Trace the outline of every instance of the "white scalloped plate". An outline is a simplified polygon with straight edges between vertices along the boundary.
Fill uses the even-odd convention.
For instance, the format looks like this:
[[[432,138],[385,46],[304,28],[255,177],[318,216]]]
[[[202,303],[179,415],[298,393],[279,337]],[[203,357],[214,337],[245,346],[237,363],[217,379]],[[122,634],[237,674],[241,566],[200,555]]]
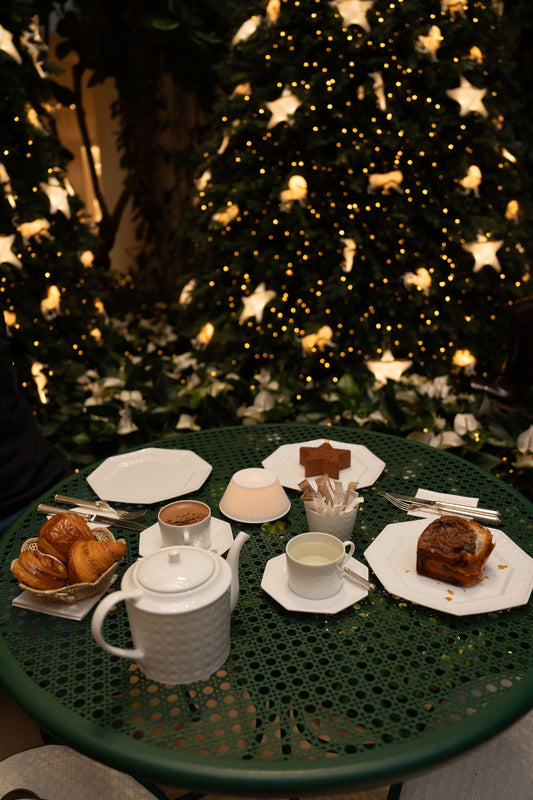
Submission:
[[[328,439],[319,439],[282,445],[262,462],[262,466],[273,471],[277,476],[284,487],[298,490],[300,482],[305,478],[305,469],[299,462],[300,446],[317,447],[327,441],[335,448],[349,449],[351,453],[351,466],[339,472],[339,480],[344,482],[357,481],[359,488],[372,485],[384,469],[385,463],[364,446],[339,442]]]
[[[99,498],[106,501],[139,504],[150,504],[182,496],[200,488],[212,470],[212,466],[192,451],[157,448],[146,448],[139,450],[111,457],[98,466],[86,479]]]
[[[533,559],[500,530],[489,528],[495,541],[495,547],[487,562],[481,583],[468,587],[460,587],[416,574],[416,549],[418,538],[429,523],[426,518],[412,521],[387,525],[363,554],[383,585],[390,593],[427,607],[459,616],[496,611],[526,604],[533,588]]]

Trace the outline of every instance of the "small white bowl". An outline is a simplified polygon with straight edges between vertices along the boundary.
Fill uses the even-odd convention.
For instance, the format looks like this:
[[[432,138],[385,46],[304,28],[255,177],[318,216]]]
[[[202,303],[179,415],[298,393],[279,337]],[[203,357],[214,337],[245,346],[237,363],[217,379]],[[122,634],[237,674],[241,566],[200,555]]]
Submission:
[[[260,468],[246,468],[235,473],[229,483],[219,504],[220,510],[226,517],[235,521],[252,524],[274,521],[285,515],[290,510],[290,501],[278,478],[273,471]]]

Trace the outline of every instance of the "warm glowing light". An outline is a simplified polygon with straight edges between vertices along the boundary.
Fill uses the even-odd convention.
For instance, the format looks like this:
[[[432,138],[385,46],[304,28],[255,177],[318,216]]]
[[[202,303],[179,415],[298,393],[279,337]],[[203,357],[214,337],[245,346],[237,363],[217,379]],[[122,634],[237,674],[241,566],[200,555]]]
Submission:
[[[472,191],[476,198],[479,198],[479,187],[482,181],[482,174],[480,169],[477,165],[472,165],[467,169],[467,175],[462,180],[458,181],[463,188],[462,194],[469,195]]]
[[[52,238],[49,233],[50,223],[46,218],[38,218],[37,219],[19,224],[17,228],[23,239],[25,244],[27,244],[30,237],[35,237],[39,242],[42,237]]]
[[[49,402],[47,394],[46,387],[48,381],[46,375],[43,374],[42,369],[45,365],[39,362],[33,362],[31,369],[31,373],[37,388],[39,398],[42,404],[46,404]]]
[[[465,368],[467,372],[471,370],[475,367],[476,363],[476,359],[472,353],[467,349],[460,349],[455,351],[453,355],[452,360],[453,365],[461,368]]]
[[[389,380],[399,381],[403,373],[412,366],[412,361],[407,359],[395,359],[391,351],[387,349],[380,360],[368,360],[366,363],[367,368],[372,372],[379,383],[384,384]]]
[[[316,350],[322,351],[329,346],[333,346],[332,338],[333,332],[329,326],[323,326],[315,333],[309,334],[301,338],[300,342],[304,353],[309,354]]]
[[[395,170],[387,173],[377,173],[369,175],[368,180],[367,193],[374,194],[378,189],[382,191],[382,193],[388,195],[392,189],[398,193],[403,193],[401,186],[404,177],[402,171],[398,170]]]
[[[240,322],[255,316],[256,322],[261,322],[263,318],[264,309],[269,302],[276,296],[276,292],[271,290],[266,290],[265,282],[261,282],[251,295],[242,297],[244,308],[240,316]]]
[[[479,89],[472,85],[462,74],[460,77],[460,86],[454,89],[446,91],[446,94],[460,105],[460,116],[464,116],[471,112],[476,112],[485,117],[489,114],[483,103],[483,99],[487,91],[486,89]]]
[[[491,266],[497,272],[501,272],[501,266],[496,254],[503,244],[503,240],[490,240],[481,234],[478,234],[477,241],[468,243],[462,245],[463,249],[472,254],[474,258],[475,262],[473,270],[475,274],[480,271],[484,266]]]
[[[303,176],[299,175],[292,175],[288,182],[288,188],[280,192],[280,202],[285,205],[287,211],[291,208],[294,201],[298,201],[303,206],[307,196],[308,187],[307,186],[307,182]]]
[[[238,216],[240,212],[238,204],[231,204],[224,210],[215,213],[212,217],[213,220],[227,226]]]
[[[437,61],[437,52],[443,39],[440,28],[435,25],[431,26],[427,36],[421,35],[419,36],[415,45],[415,50],[420,53],[430,55],[433,61]]]
[[[293,94],[287,85],[278,99],[265,104],[272,115],[267,125],[268,129],[272,128],[281,122],[286,122],[291,126],[293,122],[292,117],[301,104],[301,101]]]
[[[13,43],[13,35],[0,24],[0,51],[4,52],[20,64],[22,63],[22,59],[19,53]]]
[[[15,241],[15,234],[10,235],[0,235],[0,264],[7,263],[22,269],[22,265],[20,261],[12,250],[12,247]]]
[[[4,321],[7,328],[15,326],[17,318],[15,312],[8,310],[3,310]]]
[[[215,329],[212,323],[208,322],[203,325],[197,336],[193,341],[193,345],[194,345],[196,349],[202,349],[208,345],[211,341],[214,335]]]
[[[41,301],[41,313],[45,320],[50,321],[60,314],[60,310],[61,294],[59,288],[55,285],[50,285],[48,289],[47,297]]]
[[[428,294],[432,283],[431,273],[425,268],[418,268],[415,273],[411,272],[408,272],[403,275],[404,286],[409,287],[410,285],[415,286],[418,290],[422,291],[426,294]]]

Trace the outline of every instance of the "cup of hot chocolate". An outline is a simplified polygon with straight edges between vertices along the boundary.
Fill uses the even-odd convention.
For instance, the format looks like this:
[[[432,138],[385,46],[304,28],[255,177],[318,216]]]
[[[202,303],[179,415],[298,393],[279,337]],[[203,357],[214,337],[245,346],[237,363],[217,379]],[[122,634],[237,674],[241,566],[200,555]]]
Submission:
[[[158,519],[161,536],[162,547],[170,547],[180,545],[189,545],[207,549],[210,545],[211,508],[206,504],[196,500],[179,500],[168,504],[161,508],[158,514]]]

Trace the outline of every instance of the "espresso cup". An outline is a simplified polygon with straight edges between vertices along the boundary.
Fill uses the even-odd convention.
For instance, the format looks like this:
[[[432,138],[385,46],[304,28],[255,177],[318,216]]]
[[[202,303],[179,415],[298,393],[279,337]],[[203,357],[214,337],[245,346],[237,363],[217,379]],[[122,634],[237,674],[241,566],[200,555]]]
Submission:
[[[343,567],[353,554],[354,548],[354,543],[350,541],[343,542],[334,535],[320,532],[308,532],[293,537],[286,545],[286,562],[288,586],[291,591],[300,596],[312,600],[319,600],[331,597],[340,591],[344,580]]]
[[[168,504],[161,508],[158,514],[159,529],[163,548],[181,545],[189,545],[207,549],[210,544],[210,533],[211,511],[208,505],[196,500],[179,500]]]

